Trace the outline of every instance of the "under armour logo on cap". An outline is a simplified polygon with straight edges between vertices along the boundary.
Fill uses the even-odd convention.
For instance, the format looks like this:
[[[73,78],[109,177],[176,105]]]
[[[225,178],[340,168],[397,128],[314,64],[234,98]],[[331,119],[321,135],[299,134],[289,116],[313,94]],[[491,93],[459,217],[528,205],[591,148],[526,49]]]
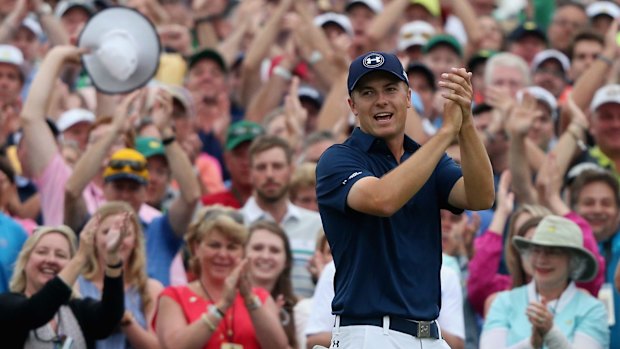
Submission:
[[[385,59],[384,58],[381,54],[377,53],[372,53],[368,55],[363,59],[363,65],[367,68],[375,68],[380,66],[384,64]]]
[[[367,74],[374,71],[384,71],[393,74],[395,77],[409,85],[408,79],[400,60],[394,54],[383,52],[370,52],[356,58],[351,64],[349,68],[349,73],[347,82],[349,93],[351,93],[361,78]]]

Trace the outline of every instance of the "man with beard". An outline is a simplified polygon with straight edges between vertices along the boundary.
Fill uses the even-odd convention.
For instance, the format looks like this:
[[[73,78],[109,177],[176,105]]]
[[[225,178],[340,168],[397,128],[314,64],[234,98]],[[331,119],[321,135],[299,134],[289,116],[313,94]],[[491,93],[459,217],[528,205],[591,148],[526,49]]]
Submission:
[[[294,205],[290,201],[288,195],[291,178],[294,171],[292,150],[286,141],[275,136],[265,135],[255,139],[249,148],[250,160],[250,176],[254,191],[242,209],[245,224],[249,225],[258,220],[269,220],[277,222],[285,231],[290,241],[293,257],[292,279],[295,295],[302,297],[312,297],[314,286],[307,265],[314,252],[318,233],[322,226],[319,214]]]

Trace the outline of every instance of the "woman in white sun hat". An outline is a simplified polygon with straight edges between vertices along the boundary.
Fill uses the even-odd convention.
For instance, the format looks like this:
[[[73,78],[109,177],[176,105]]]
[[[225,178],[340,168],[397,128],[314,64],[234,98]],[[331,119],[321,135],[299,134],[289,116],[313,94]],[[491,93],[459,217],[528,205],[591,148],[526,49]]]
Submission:
[[[528,284],[499,294],[493,303],[488,314],[482,331],[480,348],[541,348],[558,349],[583,348],[596,349],[609,348],[609,332],[607,324],[607,314],[603,304],[587,293],[577,289],[574,281],[588,281],[596,276],[598,269],[598,264],[592,253],[583,248],[583,239],[579,227],[568,219],[557,216],[546,216],[538,226],[529,230],[524,237],[513,237],[513,243],[533,270],[532,281]]]

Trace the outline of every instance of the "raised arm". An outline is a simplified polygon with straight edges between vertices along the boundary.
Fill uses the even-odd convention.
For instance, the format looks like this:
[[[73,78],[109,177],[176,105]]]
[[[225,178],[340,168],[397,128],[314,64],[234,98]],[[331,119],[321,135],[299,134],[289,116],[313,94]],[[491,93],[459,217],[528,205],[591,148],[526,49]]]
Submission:
[[[34,11],[40,24],[48,39],[51,46],[66,45],[70,43],[68,34],[61,24],[58,18],[50,10],[48,13],[49,4],[42,0],[31,0],[34,7]]]
[[[165,155],[171,171],[172,177],[178,182],[181,195],[174,199],[170,207],[168,215],[171,226],[176,235],[181,237],[185,234],[188,225],[194,212],[195,207],[200,197],[200,186],[193,170],[192,165],[187,155],[176,140],[173,140],[165,145]],[[175,135],[172,125],[171,119],[172,109],[172,96],[167,92],[163,90],[159,90],[152,114],[153,120],[163,139],[174,139]]]
[[[17,31],[22,22],[27,15],[30,7],[27,0],[16,0],[15,5],[9,14],[5,17],[0,26],[0,43],[8,43],[13,37]]]
[[[442,74],[443,81],[438,82],[440,86],[446,88],[451,92],[446,93],[445,97],[453,101],[459,106],[462,114],[462,125],[458,134],[459,145],[461,154],[461,163],[463,176],[455,185],[451,191],[449,201],[453,206],[465,209],[476,210],[491,208],[495,198],[494,179],[490,160],[485,147],[476,130],[471,110],[471,105],[473,98],[473,90],[471,82],[471,74],[462,68],[453,68],[451,74]]]
[[[80,55],[86,52],[86,50],[71,46],[56,46],[46,56],[40,66],[39,70],[32,83],[30,91],[23,108],[20,118],[24,134],[24,141],[28,151],[27,162],[31,177],[38,177],[43,171],[52,159],[55,154],[59,151],[54,137],[45,120],[45,114],[48,108],[53,90],[60,70],[65,63],[79,63]]]
[[[527,134],[536,116],[539,112],[536,109],[536,101],[534,97],[526,93],[522,101],[513,108],[507,124],[507,129],[510,135],[509,163],[509,167],[513,177],[513,188],[517,201],[522,204],[534,204],[539,201],[532,182],[532,174],[529,166],[523,166],[527,163],[526,158],[526,144]]]

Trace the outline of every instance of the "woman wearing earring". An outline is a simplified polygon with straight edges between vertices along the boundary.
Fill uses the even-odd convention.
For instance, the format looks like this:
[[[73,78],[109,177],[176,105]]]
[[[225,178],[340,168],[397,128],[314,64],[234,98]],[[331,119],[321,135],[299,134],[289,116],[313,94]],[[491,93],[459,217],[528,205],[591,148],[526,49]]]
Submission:
[[[598,263],[592,253],[583,247],[583,238],[579,226],[565,218],[551,215],[544,218],[537,227],[530,229],[524,237],[515,236],[512,241],[532,269],[532,281],[526,285],[499,294],[492,304],[483,327],[480,344],[480,349],[515,348],[531,348],[568,349],[575,348],[603,349],[609,347],[609,329],[607,325],[607,314],[602,303],[587,293],[578,291],[574,281],[589,281],[597,275]]]
[[[245,243],[247,239],[247,230],[243,224],[242,216],[234,210],[216,205],[203,210],[198,219],[190,225],[186,238],[191,257],[190,264],[197,279],[186,286],[168,287],[160,295],[157,313],[154,320],[157,335],[163,348],[172,349],[229,349],[288,348],[288,342],[283,329],[278,320],[278,307],[265,289],[251,287],[249,275],[250,260],[243,258]]]
[[[97,341],[96,348],[103,349],[159,348],[159,344],[153,329],[150,325],[155,311],[156,300],[163,287],[159,281],[148,278],[146,270],[145,243],[141,225],[132,207],[125,202],[107,202],[94,213],[101,221],[95,234],[94,253],[90,254],[82,275],[78,280],[80,294],[84,297],[90,297],[94,299],[101,299],[101,293],[104,283],[106,238],[112,227],[120,222],[126,222],[126,232],[119,249],[120,258],[124,261],[124,297],[125,311],[122,321],[112,335],[105,339]]]
[[[96,217],[89,221],[80,236],[80,245],[76,252],[76,237],[72,230],[66,226],[52,227],[45,227],[38,230],[26,241],[16,263],[15,270],[10,286],[12,292],[0,295],[0,326],[3,330],[2,348],[94,348],[94,341],[108,336],[119,323],[123,315],[123,265],[119,252],[120,245],[125,234],[124,227],[118,224],[112,227],[106,237],[105,262],[105,273],[102,302],[91,299],[72,298],[73,291],[72,287],[83,268],[89,255],[93,253],[93,242],[98,223]]]

